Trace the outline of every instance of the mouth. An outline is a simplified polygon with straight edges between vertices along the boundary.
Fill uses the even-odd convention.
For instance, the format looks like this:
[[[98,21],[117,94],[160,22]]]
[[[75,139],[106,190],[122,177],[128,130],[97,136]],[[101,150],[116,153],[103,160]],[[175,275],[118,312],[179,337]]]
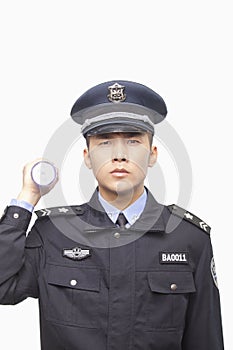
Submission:
[[[118,168],[114,169],[114,170],[110,172],[113,176],[119,177],[123,177],[128,175],[129,173],[126,169],[122,168]]]

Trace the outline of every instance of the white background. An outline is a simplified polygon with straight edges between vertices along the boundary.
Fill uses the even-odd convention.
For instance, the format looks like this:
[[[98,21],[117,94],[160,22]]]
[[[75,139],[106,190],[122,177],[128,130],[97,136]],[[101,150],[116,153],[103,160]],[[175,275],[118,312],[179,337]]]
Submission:
[[[109,80],[119,79],[136,81],[149,86],[162,95],[168,106],[168,120],[183,141],[192,163],[193,181],[192,197],[188,208],[212,226],[212,241],[214,248],[222,305],[223,324],[226,350],[233,347],[231,324],[232,308],[232,240],[231,213],[232,185],[232,123],[233,110],[232,103],[232,34],[233,28],[230,1],[189,1],[185,0],[167,1],[100,1],[54,1],[10,0],[0,6],[1,57],[0,69],[1,161],[0,210],[4,209],[12,197],[16,197],[21,187],[21,170],[24,163],[41,155],[54,132],[69,118],[70,109],[77,98],[86,90],[94,85]],[[39,326],[37,301],[28,300],[16,306],[0,306],[0,346],[10,349],[39,350]],[[164,203],[176,202],[177,192],[174,171],[167,171],[164,165],[164,176],[168,187]],[[69,186],[65,185],[67,202],[83,202],[82,196],[72,197],[73,190],[69,181]],[[64,174],[68,174],[67,168],[71,161],[68,154]],[[80,146],[76,158],[77,164],[81,162]],[[163,166],[162,156],[165,152],[161,149],[161,166]],[[42,201],[37,207],[44,207]]]

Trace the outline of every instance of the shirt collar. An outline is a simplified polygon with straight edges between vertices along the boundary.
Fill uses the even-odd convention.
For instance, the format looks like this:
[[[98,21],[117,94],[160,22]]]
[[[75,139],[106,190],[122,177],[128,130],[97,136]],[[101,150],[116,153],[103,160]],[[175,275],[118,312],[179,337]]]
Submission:
[[[143,211],[145,207],[147,199],[147,193],[145,189],[142,195],[133,203],[128,207],[122,211],[118,209],[112,205],[103,198],[99,192],[98,193],[98,198],[101,204],[105,210],[107,214],[113,223],[116,223],[119,213],[122,212],[125,216],[130,226],[134,224],[135,222],[139,217]]]

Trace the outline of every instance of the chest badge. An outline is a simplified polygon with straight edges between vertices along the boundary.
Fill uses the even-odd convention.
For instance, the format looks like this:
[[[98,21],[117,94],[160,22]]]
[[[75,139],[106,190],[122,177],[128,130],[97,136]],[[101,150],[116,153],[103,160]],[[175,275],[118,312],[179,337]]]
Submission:
[[[91,253],[89,249],[83,249],[79,247],[74,247],[76,248],[68,249],[63,249],[63,257],[65,257],[74,260],[82,260],[86,258],[91,256]]]
[[[189,262],[189,257],[187,252],[160,252],[159,255],[159,260],[160,264],[188,264]]]

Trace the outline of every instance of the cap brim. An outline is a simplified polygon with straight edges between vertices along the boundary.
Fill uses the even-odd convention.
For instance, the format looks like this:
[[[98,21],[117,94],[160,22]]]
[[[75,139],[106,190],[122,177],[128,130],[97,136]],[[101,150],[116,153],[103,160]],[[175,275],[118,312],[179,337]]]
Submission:
[[[115,133],[136,133],[149,132],[154,133],[147,127],[141,127],[133,125],[127,125],[119,124],[115,123],[117,124],[109,124],[92,128],[91,130],[85,132],[85,136],[90,136],[102,134]]]
[[[154,110],[147,108],[143,106],[132,103],[128,103],[124,102],[125,103],[106,103],[97,105],[93,107],[87,108],[73,114],[72,117],[74,121],[82,125],[85,121],[88,118],[92,118],[103,114],[117,112],[126,112],[133,113],[141,115],[147,115],[151,120],[154,124],[160,123],[166,116],[162,115],[158,113]]]
[[[134,132],[149,132],[154,134],[154,125],[147,116],[142,116],[128,113],[124,112],[113,112],[115,113],[110,113],[96,117],[91,119],[92,123],[88,121],[85,125],[84,123],[82,132],[84,136],[96,135],[97,134],[112,133],[121,132],[125,133]]]

